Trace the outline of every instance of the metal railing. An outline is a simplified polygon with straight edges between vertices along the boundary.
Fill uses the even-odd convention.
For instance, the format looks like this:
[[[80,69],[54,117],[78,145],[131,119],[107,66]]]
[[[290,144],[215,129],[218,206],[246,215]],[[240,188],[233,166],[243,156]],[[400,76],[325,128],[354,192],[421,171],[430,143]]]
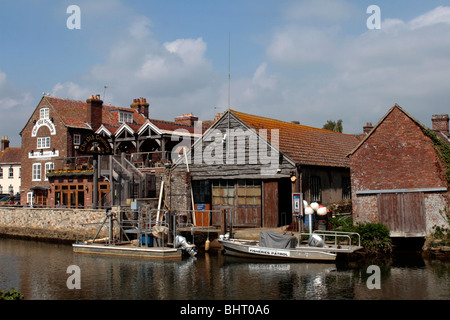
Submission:
[[[171,153],[167,151],[155,151],[151,152],[138,152],[125,155],[125,158],[137,168],[140,169],[156,168],[160,168],[164,167],[168,164],[172,164],[171,157]]]
[[[326,230],[315,230],[311,233],[303,233],[300,235],[314,235],[312,234],[318,235],[323,237],[324,241],[325,241],[327,237],[330,238],[330,237],[334,238],[334,245],[339,245],[343,240],[347,240],[348,242],[348,246],[352,247],[354,245],[352,242],[352,236],[356,236],[357,238],[358,245],[356,246],[361,246],[360,236],[359,234],[355,232],[351,232]]]

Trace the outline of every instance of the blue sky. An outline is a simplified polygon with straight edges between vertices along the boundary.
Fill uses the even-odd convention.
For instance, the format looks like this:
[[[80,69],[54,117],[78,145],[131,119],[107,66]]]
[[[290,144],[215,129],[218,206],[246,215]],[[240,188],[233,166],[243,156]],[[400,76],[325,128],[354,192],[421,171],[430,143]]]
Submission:
[[[302,124],[320,127],[328,120],[342,119],[345,133],[359,133],[366,122],[376,123],[396,103],[429,127],[432,114],[450,113],[450,1],[364,1],[326,0],[303,1],[273,0],[183,1],[179,0],[153,1],[121,0],[82,1],[19,0],[0,2],[0,121],[1,135],[8,135],[13,146],[20,146],[19,134],[44,92],[60,97],[84,100],[91,94],[106,94],[105,103],[127,107],[133,98],[146,97],[150,103],[150,117],[170,120],[182,113],[193,113],[204,120],[212,119],[216,113],[226,110],[228,99],[228,39],[231,35],[231,107],[238,110],[288,121],[297,120]],[[78,5],[81,10],[81,30],[71,30],[65,25],[70,15],[65,11],[69,5]],[[366,23],[370,15],[366,11],[369,5],[378,5],[381,11],[381,30],[368,30]]]

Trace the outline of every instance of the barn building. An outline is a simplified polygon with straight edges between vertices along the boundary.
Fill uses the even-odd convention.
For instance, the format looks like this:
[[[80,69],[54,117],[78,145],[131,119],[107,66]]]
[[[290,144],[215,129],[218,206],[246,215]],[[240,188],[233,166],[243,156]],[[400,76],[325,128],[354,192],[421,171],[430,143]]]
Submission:
[[[353,214],[354,222],[379,222],[387,226],[392,237],[423,237],[430,233],[434,225],[449,227],[445,215],[449,208],[450,162],[449,119],[448,115],[432,115],[432,131],[396,104],[382,118],[350,153]]]

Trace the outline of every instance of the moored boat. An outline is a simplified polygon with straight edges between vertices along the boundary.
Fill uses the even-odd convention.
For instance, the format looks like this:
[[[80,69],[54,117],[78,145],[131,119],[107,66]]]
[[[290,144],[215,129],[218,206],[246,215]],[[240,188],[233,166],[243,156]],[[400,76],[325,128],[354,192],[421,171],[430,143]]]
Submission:
[[[307,244],[303,244],[294,236],[283,235],[270,231],[262,231],[260,234],[260,240],[231,239],[226,236],[220,236],[219,243],[225,248],[225,254],[236,256],[251,258],[302,261],[335,261],[338,254],[346,254],[354,252],[361,249],[359,234],[355,233],[332,231],[315,231],[309,235],[309,239]],[[358,244],[353,244],[352,240],[352,236],[357,237]],[[330,238],[335,241],[325,241]]]

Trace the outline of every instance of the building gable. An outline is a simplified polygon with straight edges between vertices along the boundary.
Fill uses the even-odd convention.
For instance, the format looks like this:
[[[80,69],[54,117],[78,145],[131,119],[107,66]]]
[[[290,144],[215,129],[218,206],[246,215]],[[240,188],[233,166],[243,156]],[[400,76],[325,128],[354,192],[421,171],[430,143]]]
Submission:
[[[366,192],[373,190],[428,189],[439,188],[446,188],[447,184],[445,180],[445,167],[440,160],[430,138],[422,131],[427,128],[407,113],[400,106],[394,105],[373,129],[349,155],[352,167],[352,188],[354,192]]]
[[[212,179],[216,178],[227,179],[239,177],[243,179],[264,178],[289,178],[295,169],[295,163],[287,156],[279,151],[277,143],[273,143],[278,139],[276,131],[266,130],[254,130],[245,123],[231,111],[227,111],[196,141],[186,155],[193,179]],[[181,157],[176,163],[177,167],[185,166],[185,160]]]

